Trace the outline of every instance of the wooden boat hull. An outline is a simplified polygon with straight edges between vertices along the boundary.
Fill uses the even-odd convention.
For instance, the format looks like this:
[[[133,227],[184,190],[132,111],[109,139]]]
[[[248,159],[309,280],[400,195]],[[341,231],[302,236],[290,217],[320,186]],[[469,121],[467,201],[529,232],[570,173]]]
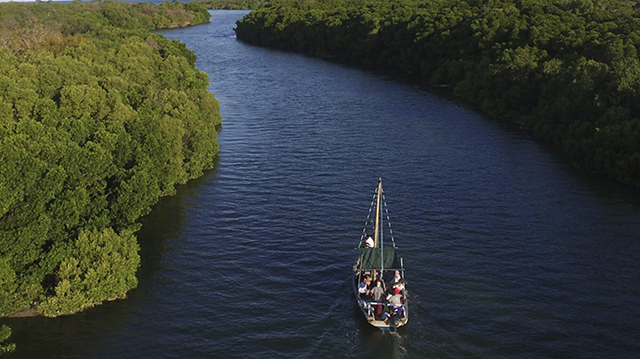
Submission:
[[[386,206],[387,201],[383,201],[382,180],[380,177],[367,219],[357,248],[358,255],[353,270],[352,286],[358,306],[369,324],[382,330],[394,330],[407,324],[408,320],[408,303],[406,287],[404,283],[404,266],[402,258],[398,257],[386,207],[384,212],[387,217],[388,231],[391,238],[391,245],[384,245],[383,216],[382,205]],[[392,274],[392,286],[389,290],[392,294],[387,297],[378,290],[382,289],[386,293],[385,276]],[[366,233],[367,223],[372,223],[374,238]],[[364,295],[375,292],[380,302],[375,302]],[[376,283],[377,288],[371,291],[372,280],[375,280],[378,274],[380,279]],[[375,217],[370,221],[371,212],[375,205]],[[362,298],[359,293],[359,288],[368,293],[364,293]],[[370,288],[365,291],[365,283]]]

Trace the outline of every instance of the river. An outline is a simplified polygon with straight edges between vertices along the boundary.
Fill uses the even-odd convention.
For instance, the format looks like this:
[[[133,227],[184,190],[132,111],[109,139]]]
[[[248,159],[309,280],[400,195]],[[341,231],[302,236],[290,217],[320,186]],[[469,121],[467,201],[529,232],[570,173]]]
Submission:
[[[163,199],[142,222],[140,285],[125,298],[70,317],[2,319],[13,328],[17,351],[8,358],[632,358],[640,352],[640,197],[636,191],[578,173],[554,149],[535,141],[525,133],[500,124],[463,105],[405,81],[314,58],[250,46],[235,39],[233,28],[246,11],[213,11],[210,24],[160,33],[184,42],[198,54],[197,68],[210,74],[210,90],[219,99],[224,119],[220,137],[219,165],[199,179],[180,187],[176,196]],[[360,234],[378,178],[382,176],[395,238],[405,262],[411,309],[410,323],[395,333],[383,333],[367,326],[358,312],[348,280]]]

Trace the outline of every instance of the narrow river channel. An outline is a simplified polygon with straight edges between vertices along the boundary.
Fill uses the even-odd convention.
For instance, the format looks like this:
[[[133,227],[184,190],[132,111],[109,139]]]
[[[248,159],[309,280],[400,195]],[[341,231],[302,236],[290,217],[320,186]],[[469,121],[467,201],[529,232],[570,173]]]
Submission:
[[[330,62],[246,45],[235,38],[233,27],[246,11],[212,11],[211,24],[161,33],[184,42],[198,55],[197,68],[210,74],[210,90],[219,98],[224,119],[219,138],[221,148],[218,166],[203,177],[179,188],[177,196],[163,199],[144,221],[140,235],[142,262],[139,287],[127,298],[64,318],[2,319],[13,328],[17,351],[10,358],[584,358],[631,358],[640,354],[640,195],[634,191],[579,174],[556,151],[453,101],[386,76]],[[367,326],[356,308],[348,281],[361,231],[378,177],[382,177],[396,241],[404,258],[411,309],[409,325],[394,333],[382,333]]]

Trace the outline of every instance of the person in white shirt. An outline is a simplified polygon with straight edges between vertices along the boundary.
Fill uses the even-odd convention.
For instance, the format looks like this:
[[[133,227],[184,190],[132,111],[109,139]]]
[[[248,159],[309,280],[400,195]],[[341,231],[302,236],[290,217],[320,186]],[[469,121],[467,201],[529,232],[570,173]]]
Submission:
[[[374,242],[370,235],[366,234],[365,235],[365,248],[373,248],[374,246]]]
[[[400,273],[397,269],[395,272],[395,275],[393,281],[394,283],[398,283],[401,279]]]
[[[393,287],[393,285],[397,283],[402,279],[398,270],[397,271],[396,269],[395,274],[391,279],[387,281],[388,287]],[[389,278],[388,276],[387,278]]]
[[[390,308],[389,307],[390,310],[391,320],[399,320],[402,316],[403,311],[402,304],[403,299],[402,295],[398,293],[399,294],[389,295],[388,294],[387,298]]]
[[[366,276],[360,284],[359,283],[358,291],[360,298],[367,300],[370,300],[371,298],[369,287],[371,283],[371,277]]]

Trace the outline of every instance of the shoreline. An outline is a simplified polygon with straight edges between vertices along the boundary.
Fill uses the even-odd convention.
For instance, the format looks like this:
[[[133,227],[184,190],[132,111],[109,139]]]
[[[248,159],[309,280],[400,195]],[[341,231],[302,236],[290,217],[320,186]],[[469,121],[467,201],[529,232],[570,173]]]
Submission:
[[[22,318],[33,317],[42,316],[42,314],[37,311],[36,308],[32,306],[28,306],[11,313],[5,316],[5,318]]]

